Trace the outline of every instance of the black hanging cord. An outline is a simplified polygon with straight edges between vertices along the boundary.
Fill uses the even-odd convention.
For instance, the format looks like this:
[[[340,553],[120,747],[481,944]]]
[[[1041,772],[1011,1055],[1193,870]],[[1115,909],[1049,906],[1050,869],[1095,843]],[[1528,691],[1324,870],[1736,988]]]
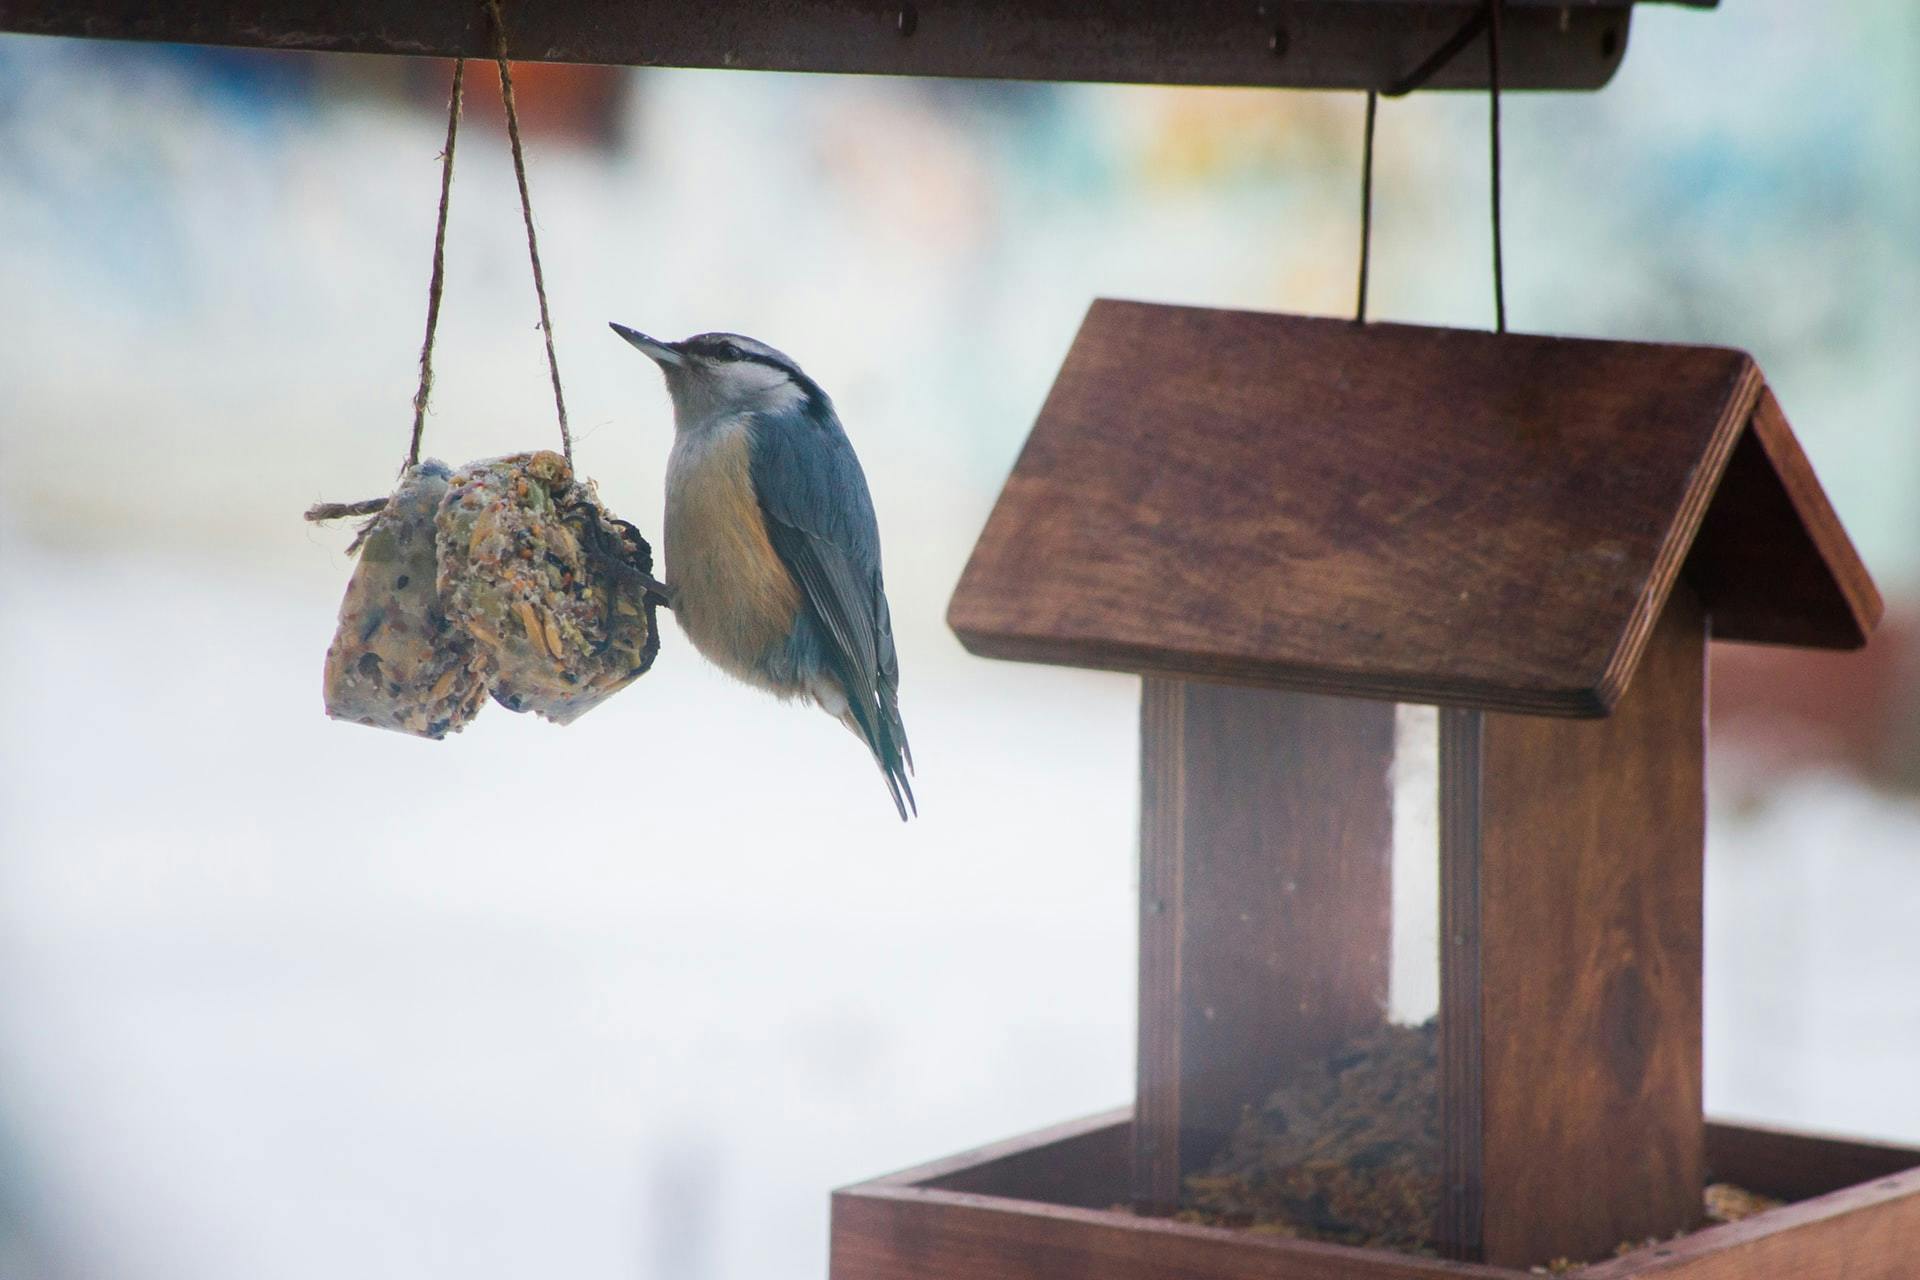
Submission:
[[[1471,17],[1430,55],[1406,75],[1388,85],[1382,92],[1389,97],[1403,96],[1425,85],[1430,78],[1451,61],[1488,27],[1491,20],[1492,0],[1487,4],[1476,10]]]
[[[1378,98],[1377,92],[1369,91],[1366,98],[1363,157],[1361,220],[1361,237],[1355,322],[1362,325],[1366,322],[1369,277],[1372,210],[1374,145]]]
[[[1492,257],[1496,326],[1496,333],[1505,333],[1507,329],[1504,283],[1502,221],[1500,92],[1501,78],[1500,67],[1501,17],[1504,0],[1489,0],[1487,11],[1490,16],[1488,47],[1490,98],[1490,144]]]
[[[1501,19],[1505,0],[1487,0],[1467,21],[1415,68],[1379,92],[1389,97],[1403,96],[1422,86],[1484,31],[1487,35],[1490,102],[1490,148],[1492,256],[1496,333],[1507,332],[1505,297],[1502,221],[1500,93]],[[1378,93],[1368,91],[1363,160],[1361,245],[1356,322],[1365,323],[1370,254],[1373,153]]]

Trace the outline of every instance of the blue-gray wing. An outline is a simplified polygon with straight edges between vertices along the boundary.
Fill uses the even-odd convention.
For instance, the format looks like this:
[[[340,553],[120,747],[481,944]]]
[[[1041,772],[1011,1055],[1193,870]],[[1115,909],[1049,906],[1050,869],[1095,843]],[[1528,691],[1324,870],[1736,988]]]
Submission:
[[[827,665],[844,687],[853,726],[868,743],[903,819],[914,802],[908,779],[912,758],[898,706],[898,665],[883,581],[878,528],[865,476],[851,445],[829,407],[816,412],[761,419],[755,423],[750,471],[773,546],[802,589],[805,611],[822,644]]]

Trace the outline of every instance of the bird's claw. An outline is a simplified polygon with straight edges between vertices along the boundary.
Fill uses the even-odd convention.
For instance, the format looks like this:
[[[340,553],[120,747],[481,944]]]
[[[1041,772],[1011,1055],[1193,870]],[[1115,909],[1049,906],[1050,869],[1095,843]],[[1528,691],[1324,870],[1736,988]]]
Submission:
[[[672,592],[669,586],[646,572],[635,568],[624,559],[595,547],[585,548],[588,557],[601,567],[618,577],[625,585],[636,586],[655,603],[670,608],[672,607]]]

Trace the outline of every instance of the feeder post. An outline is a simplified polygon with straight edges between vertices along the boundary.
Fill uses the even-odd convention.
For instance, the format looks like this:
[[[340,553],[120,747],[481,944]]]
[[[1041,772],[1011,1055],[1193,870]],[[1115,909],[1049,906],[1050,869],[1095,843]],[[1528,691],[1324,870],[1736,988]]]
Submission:
[[[1391,769],[1394,747],[1394,706],[1384,703],[1148,677],[1143,683],[1139,1074],[1135,1130],[1135,1200],[1145,1210],[1168,1213],[1179,1204],[1182,1177],[1201,1168],[1226,1143],[1246,1106],[1258,1106],[1292,1066],[1326,1056],[1347,1040],[1381,1025],[1385,1017],[1391,932]]]
[[[1705,1171],[1701,1056],[1706,616],[1683,582],[1671,594],[1631,685],[1608,718],[1584,721],[1465,710],[1443,711],[1440,748],[1442,895],[1441,1092],[1443,1151],[1442,1246],[1451,1256],[1517,1267],[1556,1257],[1605,1258],[1622,1243],[1664,1238],[1698,1225]]]

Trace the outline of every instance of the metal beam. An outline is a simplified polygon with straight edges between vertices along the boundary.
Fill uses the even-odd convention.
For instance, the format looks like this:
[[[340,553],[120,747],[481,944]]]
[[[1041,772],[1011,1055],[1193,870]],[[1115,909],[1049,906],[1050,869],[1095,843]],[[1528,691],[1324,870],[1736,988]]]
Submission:
[[[1430,55],[1472,15],[1477,0],[949,0],[655,0],[521,0],[506,4],[512,53],[516,60],[1001,79],[1384,90]],[[303,50],[436,56],[487,56],[487,30],[479,5],[454,0],[0,0],[0,30],[35,34]],[[1502,55],[1503,86],[1519,89],[1596,89],[1608,81],[1625,53],[1631,0],[1506,0]],[[1485,87],[1484,39],[1478,39],[1432,78],[1431,88]]]

